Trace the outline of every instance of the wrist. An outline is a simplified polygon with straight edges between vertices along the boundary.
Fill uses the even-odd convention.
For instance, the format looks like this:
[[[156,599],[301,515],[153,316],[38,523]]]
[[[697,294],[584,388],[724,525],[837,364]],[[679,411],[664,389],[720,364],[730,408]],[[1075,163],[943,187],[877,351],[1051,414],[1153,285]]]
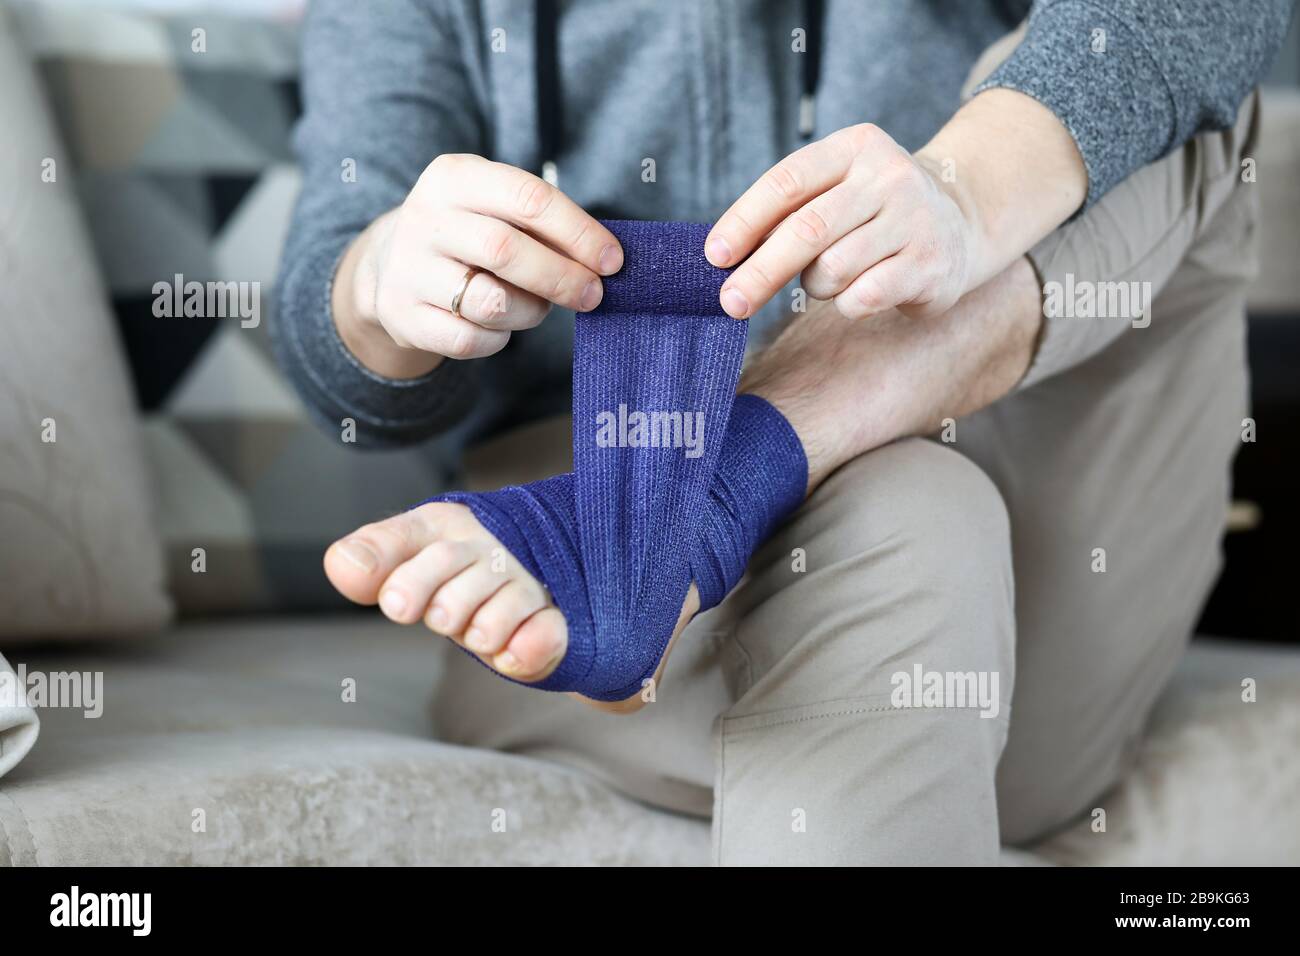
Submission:
[[[746,365],[737,390],[758,395],[778,409],[789,422],[804,448],[808,469],[808,494],[843,463],[905,435],[919,432],[924,412],[919,412],[916,397],[907,390],[907,346],[925,335],[926,323],[911,320],[892,310],[860,323],[845,319],[830,302],[815,301],[806,313],[796,316],[780,337]]]
[[[987,282],[1071,216],[1082,206],[1088,190],[1088,174],[1074,139],[1056,115],[1032,97],[1009,89],[995,88],[976,95],[915,155],[928,171],[941,170],[935,181],[957,202],[973,231],[973,267],[969,289]]]
[[[418,378],[440,365],[442,357],[436,354],[399,346],[380,322],[376,306],[379,269],[375,258],[379,244],[386,239],[391,226],[391,212],[380,217],[355,238],[345,251],[336,269],[331,295],[331,306],[335,327],[342,342],[363,366],[383,377],[398,379]]]
[[[994,272],[989,264],[993,256],[990,252],[991,237],[987,228],[986,204],[978,189],[978,176],[957,176],[959,158],[951,156],[940,157],[928,146],[914,154],[913,158],[930,176],[938,189],[952,202],[960,216],[962,241],[965,254],[965,280],[962,290],[963,294],[978,286]]]

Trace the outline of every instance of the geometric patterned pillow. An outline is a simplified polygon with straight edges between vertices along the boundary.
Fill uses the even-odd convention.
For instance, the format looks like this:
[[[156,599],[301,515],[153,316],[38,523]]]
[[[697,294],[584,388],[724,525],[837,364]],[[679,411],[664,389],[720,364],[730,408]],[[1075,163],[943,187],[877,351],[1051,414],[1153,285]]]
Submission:
[[[342,603],[321,573],[321,554],[330,541],[380,514],[395,512],[445,487],[448,479],[437,446],[391,452],[361,452],[314,425],[272,360],[268,335],[279,255],[299,181],[288,143],[299,109],[296,76],[301,2],[241,0],[239,15],[168,11],[14,3],[16,28],[36,64],[77,171],[82,203],[125,344],[160,494],[159,519],[167,551],[169,586],[181,613],[337,606]],[[179,288],[182,305],[189,283],[237,283],[247,310],[220,309],[236,299],[212,299],[223,318],[158,314],[159,283]]]

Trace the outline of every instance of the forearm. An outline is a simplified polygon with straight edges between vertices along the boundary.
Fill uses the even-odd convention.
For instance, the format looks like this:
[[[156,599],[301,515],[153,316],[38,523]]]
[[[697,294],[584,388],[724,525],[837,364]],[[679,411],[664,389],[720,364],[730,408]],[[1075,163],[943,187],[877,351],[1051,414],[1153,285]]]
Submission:
[[[968,289],[983,283],[1079,211],[1090,206],[1130,174],[1182,144],[1199,131],[1230,126],[1247,91],[1257,83],[1279,48],[1293,4],[1292,0],[1243,0],[1235,5],[1196,0],[1040,0],[1024,37],[975,94],[916,156],[963,211],[976,233]]]
[[[1171,152],[1199,132],[1230,127],[1241,101],[1262,79],[1283,43],[1295,4],[1289,0],[1036,0],[1022,41],[976,90],[1015,89],[1038,101],[1056,115],[1078,145],[1088,172],[1087,208],[1137,170]]]
[[[276,290],[278,306],[271,326],[277,357],[315,419],[335,435],[352,420],[358,445],[392,446],[413,443],[443,432],[460,422],[475,400],[475,382],[467,363],[448,362],[427,374],[374,357],[384,351],[345,315],[336,323],[335,304],[356,302],[350,271],[339,263],[360,251],[359,236],[401,202],[434,155],[481,148],[478,110],[460,61],[455,33],[431,15],[426,3],[394,2],[381,16],[348,0],[318,0],[309,7],[303,30],[302,117],[294,133],[294,147],[302,168],[303,184],[281,258]]]
[[[442,363],[443,357],[433,352],[399,347],[379,322],[376,305],[377,287],[376,248],[387,241],[393,225],[395,209],[379,217],[349,244],[335,273],[331,294],[331,310],[335,327],[341,340],[361,364],[378,375],[395,380],[413,379],[430,373]]]
[[[468,363],[449,362],[424,376],[412,378],[384,378],[362,362],[340,335],[331,306],[338,267],[348,245],[348,239],[323,237],[309,247],[288,250],[277,285],[278,304],[271,329],[277,360],[301,396],[308,412],[327,432],[337,435],[352,422],[356,446],[395,447],[415,443],[444,431],[460,421],[475,401],[477,386]]]

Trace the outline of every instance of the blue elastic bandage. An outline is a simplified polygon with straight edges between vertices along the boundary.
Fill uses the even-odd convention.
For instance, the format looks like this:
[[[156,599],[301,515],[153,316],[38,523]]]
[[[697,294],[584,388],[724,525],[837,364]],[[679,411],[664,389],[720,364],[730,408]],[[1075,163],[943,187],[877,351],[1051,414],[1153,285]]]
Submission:
[[[533,686],[612,702],[634,696],[655,672],[678,620],[690,582],[696,581],[704,609],[718,603],[739,579],[752,552],[802,500],[808,474],[803,449],[788,422],[761,397],[734,395],[745,350],[747,323],[729,318],[717,300],[727,273],[708,264],[702,252],[708,226],[682,223],[606,222],[624,249],[625,267],[604,281],[604,299],[594,312],[577,315],[573,375],[574,473],[488,493],[452,493],[432,500],[460,502],[546,587],[567,621],[568,650],[555,672]]]

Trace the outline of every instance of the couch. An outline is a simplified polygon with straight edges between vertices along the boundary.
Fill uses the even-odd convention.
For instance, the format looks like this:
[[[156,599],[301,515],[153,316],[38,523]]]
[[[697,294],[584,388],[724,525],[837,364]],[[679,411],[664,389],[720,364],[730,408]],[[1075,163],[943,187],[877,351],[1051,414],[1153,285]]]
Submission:
[[[271,282],[296,179],[286,142],[296,105],[294,43],[298,3],[267,0],[261,17],[115,12],[49,3],[0,3],[0,126],[17,137],[0,178],[27,184],[0,199],[0,392],[7,392],[0,427],[0,691],[32,675],[79,675],[79,700],[36,705],[0,695],[0,865],[443,864],[708,864],[710,822],[646,807],[580,771],[531,757],[440,743],[428,700],[448,648],[424,634],[342,606],[322,580],[319,554],[335,535],[457,480],[491,485],[503,463],[480,453],[475,476],[456,475],[436,448],[362,456],[320,432],[276,374],[260,328],[225,319],[161,324],[151,312],[151,283],[163,277]],[[1283,864],[1300,862],[1300,664],[1297,646],[1199,638],[1160,702],[1129,776],[1087,816],[1033,847],[1007,848],[1007,865]],[[1300,315],[1295,250],[1300,233],[1297,185],[1281,186],[1300,163],[1300,102],[1281,93],[1270,96],[1261,171],[1272,171],[1265,270],[1258,299],[1266,308]]]

